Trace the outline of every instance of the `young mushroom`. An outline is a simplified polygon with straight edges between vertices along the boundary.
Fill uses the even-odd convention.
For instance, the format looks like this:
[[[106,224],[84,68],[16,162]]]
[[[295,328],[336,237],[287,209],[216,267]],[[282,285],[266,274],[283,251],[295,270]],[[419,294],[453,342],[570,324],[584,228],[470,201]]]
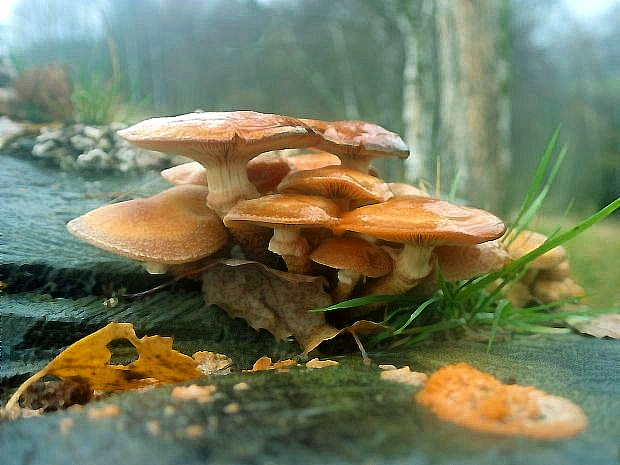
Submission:
[[[477,244],[497,239],[502,236],[505,230],[505,225],[500,219],[486,211],[457,205],[437,199],[422,197],[411,197],[407,198],[394,198],[382,203],[364,206],[342,215],[341,223],[334,230],[337,234],[346,231],[357,232],[388,241],[405,244],[402,250],[396,257],[393,272],[377,280],[365,290],[365,294],[401,294],[412,288],[431,272],[433,268],[432,254],[435,247],[443,245],[461,246]]]
[[[238,200],[255,198],[260,196],[254,185],[249,181],[246,170],[248,161],[261,153],[279,149],[315,146],[319,138],[308,126],[294,118],[271,114],[266,114],[250,111],[234,111],[232,112],[196,112],[173,117],[152,118],[118,132],[120,136],[139,147],[186,156],[199,162],[205,167],[209,191],[206,204],[222,217]]]
[[[243,227],[248,223],[273,229],[273,235],[268,246],[268,250],[282,256],[287,266],[288,271],[301,274],[308,274],[311,269],[311,263],[309,258],[310,246],[305,238],[301,234],[301,228],[331,228],[338,224],[340,211],[336,204],[328,199],[315,196],[287,194],[274,194],[238,202],[223,219],[225,225],[230,228]]]
[[[162,170],[160,174],[166,181],[173,185],[193,184],[198,185],[207,186],[207,179],[206,170],[203,165],[198,162],[188,162]]]
[[[68,230],[80,239],[104,250],[145,263],[146,270],[153,273],[166,272],[174,265],[191,263],[213,254],[228,242],[228,233],[221,220],[205,203],[207,188],[203,186],[191,185],[182,185],[173,187],[149,198],[131,200],[102,206],[70,221],[67,225]]]
[[[335,165],[289,173],[278,186],[277,191],[283,193],[292,193],[323,196],[335,200],[343,210],[349,210],[352,201],[364,204],[384,202],[393,196],[386,183],[374,176],[352,169]]]
[[[405,160],[409,155],[409,148],[399,135],[375,124],[363,121],[351,120],[329,122],[309,119],[300,119],[323,137],[316,148],[335,154],[340,158],[342,166],[367,173],[369,172],[371,161],[377,158],[394,157]]]
[[[566,249],[561,246],[557,246],[538,257],[531,262],[522,277],[506,291],[507,298],[512,301],[515,306],[525,306],[532,302],[545,304],[572,298],[584,296],[585,292],[572,278]],[[511,241],[508,241],[507,248],[512,258],[517,259],[536,249],[548,240],[545,235],[531,231],[523,231]]]
[[[347,299],[359,281],[368,277],[376,278],[387,275],[392,269],[392,259],[389,254],[380,248],[358,237],[334,237],[326,240],[317,247],[310,255],[310,259],[315,262],[338,270],[336,285],[331,293],[334,303],[342,301]]]

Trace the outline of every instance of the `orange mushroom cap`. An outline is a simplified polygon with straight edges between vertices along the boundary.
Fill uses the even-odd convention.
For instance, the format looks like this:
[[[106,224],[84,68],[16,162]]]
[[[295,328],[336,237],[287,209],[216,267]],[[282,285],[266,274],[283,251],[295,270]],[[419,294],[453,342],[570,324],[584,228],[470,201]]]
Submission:
[[[131,200],[103,206],[70,221],[67,225],[68,230],[78,238],[107,251],[136,260],[167,265],[191,262],[210,255],[226,244],[228,240],[228,233],[217,214],[206,206],[205,201],[207,190],[205,186],[189,185],[183,185],[174,187],[148,198]]]
[[[366,201],[374,203],[386,201],[393,196],[385,182],[373,176],[353,169],[335,165],[289,173],[278,186],[278,191],[284,193],[297,193],[311,195],[317,195],[335,199],[346,199]]]
[[[340,223],[335,230],[336,234],[347,230],[362,233],[384,240],[405,243],[415,243],[432,246],[443,245],[471,245],[497,239],[503,235],[506,228],[504,223],[493,214],[479,209],[461,206],[433,198],[419,197],[408,197],[404,198],[393,198],[383,203],[364,206],[344,214]]]
[[[311,253],[310,258],[315,262],[332,268],[350,270],[357,272],[364,276],[371,277],[379,277],[388,274],[392,269],[392,259],[388,253],[376,246],[358,237],[334,237],[324,241]]]
[[[238,202],[222,220],[227,227],[234,227],[240,222],[250,222],[268,227],[275,225],[288,225],[313,227],[324,227],[329,228],[335,226],[338,222],[339,209],[335,203],[328,199],[316,196],[292,194],[273,194],[254,199],[250,199]]]

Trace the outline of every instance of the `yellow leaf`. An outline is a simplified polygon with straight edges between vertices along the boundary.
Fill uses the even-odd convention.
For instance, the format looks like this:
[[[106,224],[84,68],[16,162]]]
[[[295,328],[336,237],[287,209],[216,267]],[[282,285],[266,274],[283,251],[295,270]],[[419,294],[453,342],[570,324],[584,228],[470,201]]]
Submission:
[[[47,375],[54,375],[63,379],[75,376],[79,376],[87,380],[93,390],[113,391],[138,388],[154,383],[176,383],[198,377],[202,374],[197,368],[197,363],[193,358],[172,350],[172,337],[151,336],[137,337],[131,323],[111,323],[103,328],[77,341],[62,352],[43,369],[24,382],[6,404],[5,411],[15,408],[20,397],[27,387]],[[106,345],[116,339],[127,339],[134,345],[138,353],[138,359],[127,365],[112,365],[108,363],[112,354]]]

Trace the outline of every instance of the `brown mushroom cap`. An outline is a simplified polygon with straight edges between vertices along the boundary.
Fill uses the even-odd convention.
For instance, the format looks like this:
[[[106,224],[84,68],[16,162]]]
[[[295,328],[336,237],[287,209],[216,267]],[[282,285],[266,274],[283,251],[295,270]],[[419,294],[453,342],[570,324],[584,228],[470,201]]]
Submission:
[[[517,259],[536,249],[544,243],[549,237],[533,231],[523,231],[506,245],[513,259]],[[557,246],[532,261],[528,266],[537,270],[553,268],[567,259],[567,252],[565,248],[561,246]]]
[[[246,165],[250,159],[261,153],[278,149],[314,146],[320,138],[303,123],[296,119],[284,116],[246,111],[234,111],[232,112],[198,112],[172,117],[152,118],[118,132],[120,136],[137,146],[144,148],[187,156],[199,162],[206,167],[209,187],[208,205],[222,215],[240,199],[257,197],[258,193],[247,178]]]
[[[329,122],[307,119],[300,119],[323,137],[317,147],[322,150],[336,154],[342,161],[342,165],[363,171],[368,172],[370,162],[375,158],[394,157],[404,159],[409,156],[409,148],[399,135],[373,123],[355,120]]]
[[[194,185],[183,185],[174,187],[148,198],[131,200],[103,206],[70,221],[67,225],[69,231],[82,240],[107,251],[133,259],[150,263],[175,264],[191,262],[210,255],[227,243],[228,234],[220,219],[205,203],[207,187]]]
[[[148,119],[118,132],[119,136],[140,147],[186,156],[202,163],[218,158],[223,162],[233,159],[242,159],[246,162],[258,154],[272,150],[300,147],[309,147],[319,139],[305,124],[292,117],[248,111],[232,111],[230,112],[197,112],[170,117],[161,117]]]
[[[343,215],[340,223],[335,230],[336,234],[347,230],[367,234],[377,238],[395,242],[421,244],[430,246],[443,245],[471,245],[497,239],[505,232],[505,224],[493,214],[479,209],[461,206],[437,199],[422,197],[408,197],[406,198],[393,198],[383,203],[364,206]]]
[[[278,191],[284,193],[294,193],[323,196],[328,198],[358,200],[375,203],[385,201],[393,196],[386,183],[375,177],[359,171],[339,166],[327,166],[325,167],[289,173],[278,186]]]
[[[335,237],[326,240],[322,243],[310,254],[310,258],[315,262],[332,268],[350,270],[357,272],[364,276],[371,277],[379,277],[388,274],[392,268],[392,259],[388,253],[376,246],[358,237]]]

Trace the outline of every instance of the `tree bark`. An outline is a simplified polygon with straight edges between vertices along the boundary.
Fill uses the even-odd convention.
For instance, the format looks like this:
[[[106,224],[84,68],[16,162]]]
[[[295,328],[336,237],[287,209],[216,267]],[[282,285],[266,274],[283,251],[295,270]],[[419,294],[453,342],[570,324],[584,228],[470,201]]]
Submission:
[[[403,109],[404,135],[413,152],[407,166],[410,180],[426,179],[446,194],[456,182],[456,193],[477,206],[496,211],[502,208],[502,186],[510,160],[509,141],[509,102],[506,91],[507,69],[502,24],[505,3],[488,0],[419,0],[401,3],[399,8],[393,3],[394,20],[401,35],[404,54],[403,83]]]

